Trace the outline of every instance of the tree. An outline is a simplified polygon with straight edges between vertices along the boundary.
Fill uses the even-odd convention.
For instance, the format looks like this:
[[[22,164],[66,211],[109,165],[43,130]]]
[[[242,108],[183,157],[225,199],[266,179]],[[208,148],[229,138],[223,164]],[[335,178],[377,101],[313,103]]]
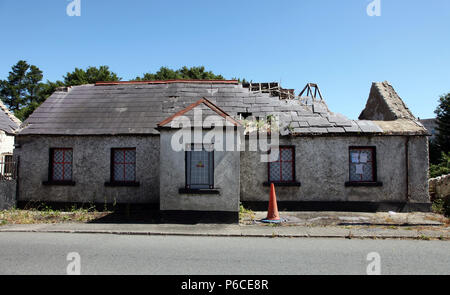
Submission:
[[[133,80],[138,81],[145,81],[168,80],[224,80],[224,76],[215,74],[211,71],[206,71],[204,66],[189,68],[185,66],[177,70],[174,70],[166,67],[162,67],[155,73],[146,73],[141,77],[137,77]]]
[[[429,160],[430,164],[439,164],[441,160],[441,152],[438,145],[437,146],[436,140],[429,139]]]
[[[92,84],[96,82],[119,81],[122,79],[115,73],[110,71],[109,67],[105,65],[97,67],[90,66],[86,70],[77,68],[63,76],[63,81],[52,82],[47,80],[46,84],[41,82],[43,75],[41,70],[37,67],[33,65],[29,65],[26,61],[20,60],[17,64],[13,66],[7,80],[0,80],[0,98],[19,119],[23,121],[48,97],[59,87],[66,86],[73,86],[85,84]],[[223,75],[217,75],[210,71],[206,71],[203,66],[189,68],[185,66],[177,70],[173,70],[166,67],[162,67],[155,73],[147,73],[140,77],[136,77],[136,81],[145,80],[171,80],[178,79],[207,80],[224,80]]]
[[[44,83],[40,83],[43,77],[42,71],[36,66],[30,65],[24,60],[19,60],[12,68],[7,79],[5,80],[0,80],[0,98],[14,114],[17,117],[21,120],[24,120],[34,109],[36,107],[46,99],[42,92],[45,88]]]
[[[437,118],[437,144],[441,152],[448,153],[450,152],[450,93],[447,93],[439,98],[439,105],[435,111]]]
[[[64,86],[70,86],[87,84],[91,84],[102,81],[104,82],[113,81],[120,81],[121,79],[117,74],[109,70],[108,66],[103,65],[99,67],[89,67],[85,70],[79,68],[75,68],[75,70],[67,73],[64,77]]]
[[[435,164],[430,164],[430,178],[433,178],[450,173],[450,153],[442,153],[441,155],[439,164],[433,165]]]

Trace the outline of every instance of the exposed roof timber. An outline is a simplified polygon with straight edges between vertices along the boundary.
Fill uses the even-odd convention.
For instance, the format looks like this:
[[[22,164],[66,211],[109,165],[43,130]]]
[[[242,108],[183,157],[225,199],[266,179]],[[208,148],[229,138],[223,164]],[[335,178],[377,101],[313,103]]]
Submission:
[[[315,100],[317,99],[317,93],[322,101],[323,99],[320,89],[317,84],[313,83],[308,83],[299,94],[299,97],[301,97],[306,90],[306,96],[310,96],[311,97]]]

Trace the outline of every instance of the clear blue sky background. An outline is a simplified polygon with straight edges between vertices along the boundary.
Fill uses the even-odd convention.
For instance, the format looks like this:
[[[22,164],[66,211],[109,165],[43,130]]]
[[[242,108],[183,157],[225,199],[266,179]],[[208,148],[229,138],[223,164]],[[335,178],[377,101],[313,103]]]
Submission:
[[[44,79],[57,80],[76,67],[107,65],[125,81],[149,71],[153,72],[164,66],[174,68],[203,65],[209,70],[229,78],[240,77],[257,82],[280,81],[285,88],[295,88],[297,93],[308,82],[318,82],[331,110],[356,119],[364,107],[373,81],[390,81],[415,115],[422,118],[433,117],[439,96],[450,91],[450,0],[381,0],[381,17],[368,17],[366,7],[372,0],[271,0],[209,1],[201,0],[166,1],[142,0],[81,0],[81,17],[70,17],[65,13],[69,0],[0,0],[0,79],[5,79],[12,65],[22,58],[44,71]]]

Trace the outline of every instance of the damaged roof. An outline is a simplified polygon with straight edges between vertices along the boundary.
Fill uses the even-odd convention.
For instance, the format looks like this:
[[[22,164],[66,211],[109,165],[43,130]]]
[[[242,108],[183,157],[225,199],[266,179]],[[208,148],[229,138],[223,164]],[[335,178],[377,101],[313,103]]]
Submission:
[[[362,112],[358,118],[362,120],[367,119],[371,120],[390,121],[400,119],[416,120],[416,119],[409,109],[388,81],[378,82],[373,83],[370,92],[365,109]]]
[[[209,103],[208,108],[215,107],[238,121],[243,114],[265,119],[270,115],[276,113],[280,115],[280,122],[284,129],[281,134],[305,135],[322,134],[339,134],[350,133],[372,134],[383,133],[382,127],[374,121],[368,120],[351,120],[341,114],[330,112],[324,100],[313,100],[306,104],[300,99],[281,99],[277,96],[252,90],[243,86],[237,81],[195,81],[173,80],[169,81],[121,82],[101,83],[69,87],[53,94],[25,121],[20,134],[73,135],[155,134],[159,134],[158,124],[165,121],[204,98]]]
[[[14,116],[3,103],[3,102],[0,101],[0,130],[5,132],[6,133],[10,134],[14,134],[19,127],[21,123],[21,121]]]

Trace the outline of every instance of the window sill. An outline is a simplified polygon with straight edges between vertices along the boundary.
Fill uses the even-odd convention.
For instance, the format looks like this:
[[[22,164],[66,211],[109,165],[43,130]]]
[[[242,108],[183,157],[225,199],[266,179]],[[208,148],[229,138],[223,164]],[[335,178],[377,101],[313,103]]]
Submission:
[[[380,187],[384,184],[381,182],[345,182],[345,186],[348,187]]]
[[[107,187],[139,187],[140,185],[140,183],[138,182],[121,182],[114,181],[110,182],[105,182],[104,186],[105,185]]]
[[[43,181],[42,184],[45,185],[51,185],[68,186],[75,186],[76,183],[73,181],[56,181],[50,180],[52,181]]]
[[[184,188],[180,188],[179,191],[180,194],[220,194],[220,191],[217,189],[194,189]]]
[[[264,186],[269,186],[273,183],[275,187],[300,187],[301,185],[301,183],[297,181],[293,181],[295,182],[264,182],[263,185]]]

